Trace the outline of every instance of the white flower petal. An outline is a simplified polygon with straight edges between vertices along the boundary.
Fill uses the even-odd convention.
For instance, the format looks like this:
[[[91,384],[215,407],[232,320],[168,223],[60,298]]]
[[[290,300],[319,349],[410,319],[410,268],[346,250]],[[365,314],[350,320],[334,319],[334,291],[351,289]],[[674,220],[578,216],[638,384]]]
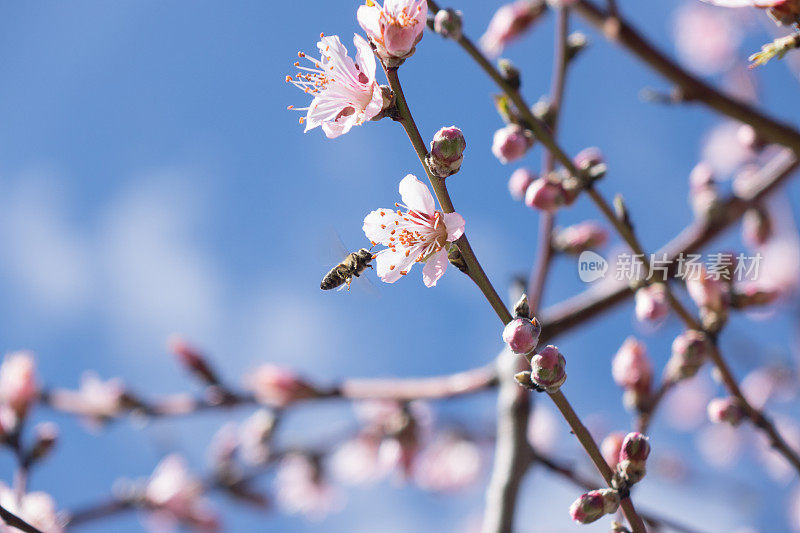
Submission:
[[[379,252],[376,256],[376,272],[382,281],[389,283],[393,283],[399,279],[403,275],[402,272],[408,272],[411,268],[419,255],[419,249],[407,249],[398,247],[395,252],[388,248]]]
[[[435,205],[434,200],[427,186],[413,175],[409,174],[400,182],[399,189],[403,203],[409,208],[414,211],[433,216],[435,212]]]
[[[363,230],[366,236],[371,242],[386,245],[390,244],[389,240],[400,218],[396,211],[384,208],[373,211],[364,218]]]

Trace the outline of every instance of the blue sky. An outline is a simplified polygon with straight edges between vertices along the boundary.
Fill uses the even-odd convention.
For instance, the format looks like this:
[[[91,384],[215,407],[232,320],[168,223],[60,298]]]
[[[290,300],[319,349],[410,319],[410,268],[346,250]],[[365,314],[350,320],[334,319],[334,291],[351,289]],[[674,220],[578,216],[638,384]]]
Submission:
[[[261,361],[285,362],[326,383],[344,376],[418,376],[451,372],[489,362],[500,348],[499,323],[476,289],[454,269],[433,289],[424,288],[419,270],[392,286],[371,278],[379,292],[322,293],[317,284],[332,262],[332,236],[338,234],[351,249],[365,244],[360,224],[368,211],[397,201],[397,184],[405,174],[423,172],[400,126],[389,121],[369,124],[331,142],[318,129],[305,135],[287,104],[303,105],[306,96],[282,81],[299,50],[312,51],[319,33],[339,34],[347,44],[357,30],[354,2],[258,2],[81,1],[6,3],[0,25],[0,249],[1,335],[4,350],[33,349],[47,385],[76,386],[83,369],[96,369],[103,377],[122,376],[133,389],[154,393],[197,389],[165,352],[165,337],[178,331],[211,354],[217,367],[233,382]],[[611,172],[600,186],[604,193],[624,192],[643,242],[653,250],[691,221],[686,178],[700,156],[700,140],[722,119],[698,106],[660,106],[639,99],[642,87],[669,90],[668,85],[589,29],[591,46],[570,71],[560,139],[569,153],[597,144],[605,152]],[[502,166],[489,152],[493,131],[503,125],[491,106],[492,83],[451,43],[428,33],[400,74],[423,137],[428,138],[441,126],[461,126],[468,144],[462,171],[447,182],[477,254],[500,293],[515,274],[527,272],[535,252],[537,216],[507,195],[506,180],[516,165]],[[213,414],[141,427],[124,421],[95,436],[74,421],[40,409],[35,418],[57,420],[63,437],[56,454],[35,472],[30,486],[52,493],[61,508],[70,508],[105,496],[117,477],[144,477],[167,451],[184,452],[198,471],[206,466],[205,448],[225,416]],[[701,464],[691,437],[659,419],[653,428],[653,448],[688,458],[689,486],[654,480],[636,493],[642,504],[714,531],[731,531],[736,524],[783,531],[787,487],[761,476],[761,467],[748,457],[722,473]],[[262,514],[218,500],[229,530],[344,531],[371,529],[379,519],[387,531],[459,531],[482,507],[482,487],[449,497],[385,484],[377,490],[351,490],[346,509],[318,524],[274,513]],[[629,333],[641,334],[660,368],[679,326],[673,318],[657,332],[640,330],[629,303],[557,342],[568,359],[569,379],[564,389],[581,415],[602,415],[602,428],[623,429],[630,423],[609,373],[610,358]],[[754,328],[741,318],[734,321],[736,334],[722,336],[741,376],[770,353],[788,361],[794,357],[796,320],[793,311]],[[519,531],[573,531],[565,510],[578,491],[536,469],[527,477],[521,499]],[[553,17],[505,52],[523,71],[523,93],[532,103],[549,89]],[[337,405],[301,408],[280,436],[287,442],[315,442],[351,422],[350,408]],[[763,107],[796,123],[798,81],[784,65],[775,61],[757,72]],[[662,47],[673,54],[671,16],[679,1],[621,2],[623,10]],[[495,396],[443,402],[444,417],[492,424]],[[544,301],[552,304],[583,289],[572,261],[560,258],[555,264]],[[462,0],[466,32],[477,39],[499,3]],[[585,198],[558,217],[560,225],[600,216]],[[744,57],[769,38],[764,26],[754,24],[739,54]],[[588,467],[564,429],[560,455]],[[116,531],[140,531],[140,520],[130,514],[112,522]],[[757,503],[729,508],[734,486]],[[0,456],[0,477],[10,481],[13,461]],[[538,167],[538,147],[521,163]],[[741,249],[735,231],[720,242]],[[798,188],[791,184],[788,197],[796,205]],[[767,346],[754,357],[745,346]],[[111,521],[84,530],[105,531]],[[798,405],[775,406],[790,414]]]

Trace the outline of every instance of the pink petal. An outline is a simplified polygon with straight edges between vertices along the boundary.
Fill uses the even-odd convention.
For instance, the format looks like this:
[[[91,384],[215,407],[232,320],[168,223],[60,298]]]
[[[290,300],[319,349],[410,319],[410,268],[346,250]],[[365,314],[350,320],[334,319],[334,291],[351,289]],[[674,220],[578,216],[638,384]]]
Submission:
[[[444,216],[444,220],[447,231],[447,241],[452,242],[463,236],[465,225],[465,221],[463,217],[457,213],[446,213]]]
[[[423,268],[423,279],[424,283],[427,287],[431,287],[435,286],[438,280],[444,273],[449,263],[447,253],[444,248],[434,254],[428,259]]]
[[[399,190],[403,203],[412,210],[431,216],[435,213],[435,205],[434,200],[427,186],[413,175],[409,173],[400,183]]]
[[[367,238],[372,242],[388,245],[390,242],[391,233],[396,225],[395,222],[400,219],[396,212],[390,209],[378,209],[368,214],[364,219],[363,230]]]
[[[371,82],[375,80],[376,63],[374,54],[369,44],[362,36],[355,34],[353,40],[356,50],[355,59],[355,63]]]
[[[361,27],[368,35],[372,39],[379,39],[382,32],[379,23],[381,11],[376,5],[371,6],[363,5],[357,9],[357,19]]]

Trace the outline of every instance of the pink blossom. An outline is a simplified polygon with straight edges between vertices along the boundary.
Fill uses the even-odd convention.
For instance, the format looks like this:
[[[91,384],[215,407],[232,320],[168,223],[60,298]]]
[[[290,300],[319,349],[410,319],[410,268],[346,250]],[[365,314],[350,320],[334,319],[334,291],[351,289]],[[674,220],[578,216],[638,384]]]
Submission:
[[[722,469],[732,466],[740,457],[744,444],[743,436],[738,429],[728,425],[713,424],[702,428],[696,437],[696,446],[700,454],[705,461],[714,467]]]
[[[728,300],[728,289],[723,279],[716,279],[713,275],[709,275],[704,267],[696,273],[686,276],[686,287],[689,294],[692,299],[698,307],[718,312],[724,311],[727,306]]]
[[[288,513],[303,514],[313,519],[320,519],[339,506],[339,499],[333,487],[328,484],[323,475],[318,461],[314,458],[298,454],[292,454],[285,457],[280,464],[275,479],[277,503]]]
[[[541,326],[536,318],[531,319],[518,317],[507,324],[503,331],[502,338],[509,346],[512,351],[518,355],[526,355],[533,351],[538,343],[539,336],[541,332]]]
[[[367,0],[366,4],[359,7],[357,13],[357,20],[375,46],[377,55],[382,59],[387,67],[395,67],[399,65],[414,53],[416,44],[421,40],[426,23],[428,7],[426,0],[384,0],[383,7],[373,0]]]
[[[653,283],[637,290],[635,294],[635,316],[641,323],[646,321],[658,323],[664,319],[669,312],[669,303],[667,297],[667,290],[665,284],[661,283]]]
[[[533,144],[532,139],[521,126],[514,124],[509,124],[504,127],[496,131],[493,137],[492,153],[504,164],[517,160],[524,156],[527,151]]]
[[[566,192],[560,183],[555,182],[544,177],[532,181],[525,194],[525,204],[529,207],[552,213],[562,206],[567,204],[568,200]]]
[[[424,489],[434,491],[455,491],[471,485],[477,478],[480,473],[482,460],[480,450],[474,442],[454,434],[439,434],[434,440],[425,447],[419,455],[415,467],[415,481]]]
[[[734,121],[726,121],[713,128],[704,138],[702,153],[702,159],[708,163],[719,178],[728,177],[742,165],[752,160],[754,154],[750,147],[743,144],[739,132],[741,124]]]
[[[608,231],[598,223],[593,221],[585,221],[559,230],[555,237],[555,245],[562,251],[568,254],[577,255],[587,250],[592,250],[602,247],[608,240]]]
[[[209,507],[209,503],[203,496],[203,486],[200,480],[194,477],[189,471],[184,460],[181,456],[172,454],[166,457],[157,465],[145,489],[145,498],[148,505],[152,510],[152,518],[156,523],[171,527],[181,524],[190,526],[201,531],[219,531],[219,520]]]
[[[584,494],[578,499],[572,503],[569,510],[571,518],[575,521],[582,524],[586,524],[594,522],[599,519],[604,515],[616,512],[620,503],[620,499],[617,491],[610,489],[599,489]]]
[[[49,397],[50,402],[57,408],[82,415],[91,425],[96,426],[116,416],[122,411],[125,392],[125,387],[120,379],[114,378],[107,381],[102,381],[96,373],[88,371],[82,375],[80,389],[75,391],[62,389],[57,389],[50,392]]]
[[[714,170],[709,163],[702,161],[695,166],[690,173],[689,178],[690,191],[695,192],[701,190],[707,187],[713,186],[715,185]]]
[[[534,0],[519,0],[502,6],[494,14],[485,33],[480,39],[480,46],[487,55],[494,57],[500,54],[505,46],[532,26],[543,13],[545,9],[543,4]]]
[[[601,150],[597,147],[589,147],[580,151],[573,159],[575,166],[579,169],[585,170],[604,162],[604,156]]]
[[[307,112],[306,118],[299,120],[305,123],[305,133],[320,125],[328,138],[334,138],[346,133],[355,125],[360,125],[376,116],[382,110],[384,103],[383,93],[375,78],[376,62],[370,46],[360,35],[354,35],[356,54],[354,59],[349,57],[338,36],[322,37],[317,46],[321,55],[320,59],[313,59],[300,51],[299,58],[309,60],[314,68],[300,66],[299,61],[294,64],[301,70],[293,77],[287,76],[286,81],[314,97],[309,107],[296,109]]]
[[[275,424],[275,417],[271,412],[264,409],[260,409],[256,411],[239,426],[238,435],[238,439],[239,447],[243,461],[255,465],[263,464],[268,459],[270,451],[269,443]]]
[[[434,199],[426,185],[410,173],[400,183],[399,189],[403,204],[395,204],[405,209],[405,213],[399,210],[379,209],[368,214],[364,220],[363,230],[373,245],[380,244],[388,246],[376,254],[377,274],[384,282],[393,283],[408,272],[415,262],[423,262],[423,281],[427,287],[433,287],[444,273],[448,265],[447,242],[452,242],[463,236],[465,223],[463,218],[457,213],[445,213],[436,210]]]
[[[709,419],[715,423],[727,423],[735,426],[740,424],[744,417],[743,407],[738,399],[734,397],[728,397],[724,398],[717,398],[713,399],[709,402],[707,407]]]
[[[46,533],[62,533],[64,528],[57,514],[54,500],[51,496],[43,492],[35,492],[24,494],[19,498],[15,490],[0,482],[0,506],[21,518],[31,525]],[[4,521],[0,521],[0,533],[19,533],[19,529],[6,524]]]
[[[683,62],[697,72],[708,75],[720,73],[732,66],[737,58],[737,49],[743,37],[740,29],[728,12],[716,10],[695,2],[685,4],[676,11],[673,28],[675,43],[678,55]]]
[[[548,392],[556,392],[565,381],[567,376],[565,370],[566,363],[565,358],[560,352],[556,346],[549,345],[544,348],[531,359],[531,380],[534,384]]]
[[[626,389],[649,390],[652,379],[653,370],[644,344],[633,337],[629,337],[625,341],[615,356],[612,362],[612,375],[615,382],[621,387]]]
[[[511,195],[515,200],[521,200],[524,198],[529,185],[537,178],[536,174],[525,168],[519,168],[513,172],[508,181],[508,188]]]
[[[340,445],[333,454],[330,463],[334,476],[346,484],[353,485],[371,484],[380,479],[388,473],[387,465],[381,462],[380,453],[381,437],[368,432],[364,432]]]
[[[0,368],[0,399],[15,411],[18,417],[23,418],[31,405],[38,399],[39,387],[34,360],[32,354],[28,352],[18,351],[6,355]]]
[[[252,391],[258,402],[270,406],[284,407],[296,401],[316,396],[314,388],[291,370],[270,364],[264,364],[248,374],[245,379],[245,384],[250,391]]]

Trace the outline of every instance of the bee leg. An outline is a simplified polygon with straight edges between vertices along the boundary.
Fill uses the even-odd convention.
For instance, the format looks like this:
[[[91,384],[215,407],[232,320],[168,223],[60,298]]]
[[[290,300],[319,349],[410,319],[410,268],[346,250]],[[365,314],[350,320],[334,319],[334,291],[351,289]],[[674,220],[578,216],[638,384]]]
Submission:
[[[350,290],[352,279],[348,279],[346,283],[347,285],[347,290],[350,291]]]

